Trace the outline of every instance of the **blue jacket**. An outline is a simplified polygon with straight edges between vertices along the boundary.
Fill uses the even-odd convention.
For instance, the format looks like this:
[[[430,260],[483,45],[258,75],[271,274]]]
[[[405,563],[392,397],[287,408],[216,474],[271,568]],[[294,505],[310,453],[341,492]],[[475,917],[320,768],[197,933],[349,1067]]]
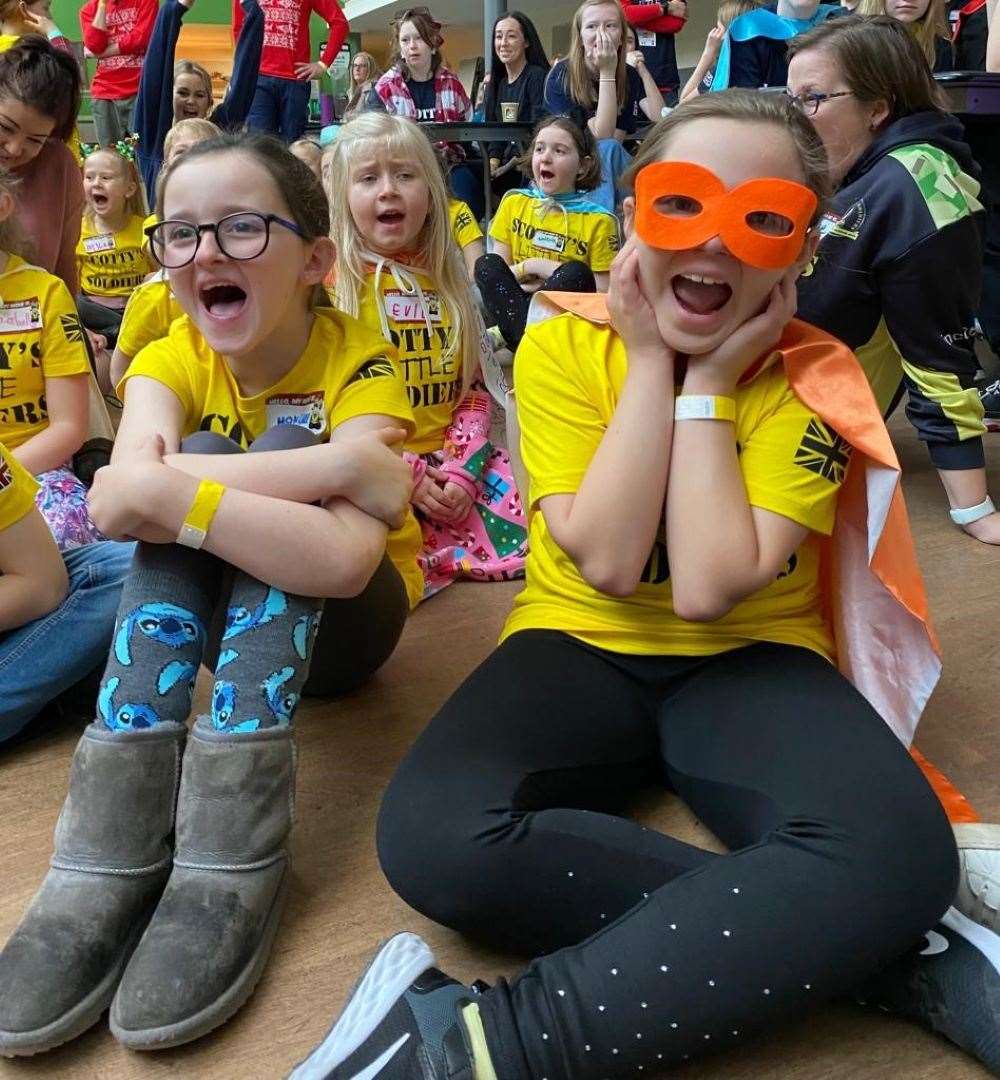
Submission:
[[[139,138],[137,161],[150,203],[155,199],[155,183],[162,164],[164,139],[173,123],[173,72],[176,48],[182,20],[188,9],[176,0],[166,0],[158,14],[144,62],[138,95],[136,100],[133,124]],[[235,51],[232,76],[225,98],[209,115],[209,119],[222,129],[236,129],[244,123],[254,96],[264,36],[264,15],[257,0],[240,0],[246,16]]]

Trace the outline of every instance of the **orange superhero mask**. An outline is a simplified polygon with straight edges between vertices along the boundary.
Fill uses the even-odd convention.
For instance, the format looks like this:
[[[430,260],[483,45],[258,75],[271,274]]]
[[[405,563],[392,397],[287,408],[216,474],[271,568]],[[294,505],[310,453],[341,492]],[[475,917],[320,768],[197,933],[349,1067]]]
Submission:
[[[779,178],[763,178],[747,181],[728,191],[718,177],[705,167],[687,162],[657,162],[640,169],[635,182],[635,228],[639,237],[650,246],[668,250],[685,250],[697,247],[718,235],[735,258],[759,269],[779,269],[791,266],[800,253],[817,201],[816,195],[802,184]]]

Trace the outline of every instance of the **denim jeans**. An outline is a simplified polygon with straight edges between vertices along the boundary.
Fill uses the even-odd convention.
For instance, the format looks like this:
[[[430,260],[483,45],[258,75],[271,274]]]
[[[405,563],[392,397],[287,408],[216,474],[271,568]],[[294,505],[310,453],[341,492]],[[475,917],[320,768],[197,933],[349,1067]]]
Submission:
[[[309,81],[282,78],[273,76],[258,75],[256,91],[247,118],[248,128],[273,134],[290,143],[301,137],[306,127],[311,86]]]
[[[92,99],[92,114],[97,144],[101,146],[112,146],[131,132],[135,100],[134,96],[121,99]]]
[[[599,156],[601,160],[601,182],[599,186],[587,194],[590,199],[614,214],[621,197],[617,187],[620,176],[631,163],[632,158],[619,141],[612,138],[598,141],[597,146]]]
[[[65,552],[64,557],[69,578],[69,592],[62,604],[51,613],[0,637],[0,743],[14,736],[52,700],[85,677],[104,660],[110,647],[122,583],[130,567],[135,544],[104,541]]]

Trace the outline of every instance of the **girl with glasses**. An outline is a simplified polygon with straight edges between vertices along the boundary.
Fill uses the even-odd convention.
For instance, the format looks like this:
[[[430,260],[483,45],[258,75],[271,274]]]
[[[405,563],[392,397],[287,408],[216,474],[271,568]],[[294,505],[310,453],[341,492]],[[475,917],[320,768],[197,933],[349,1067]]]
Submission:
[[[188,1042],[224,1022],[249,996],[267,961],[288,887],[294,772],[292,721],[303,690],[344,693],[373,671],[398,640],[409,606],[408,587],[419,596],[418,531],[408,508],[411,472],[392,448],[412,432],[413,419],[392,345],[329,306],[322,284],[333,257],[326,200],[311,170],[270,138],[224,135],[193,148],[167,168],[158,185],[160,217],[150,239],[185,316],[135,358],[118,391],[125,404],[111,465],[98,473],[90,495],[90,512],[106,534],[140,541],[122,596],[95,717],[77,747],[51,871],[0,957],[0,1054],[31,1054],[70,1040],[97,1021],[110,1004],[112,1033],[128,1048],[151,1049]],[[215,674],[208,711],[186,732],[195,677],[203,660]]]

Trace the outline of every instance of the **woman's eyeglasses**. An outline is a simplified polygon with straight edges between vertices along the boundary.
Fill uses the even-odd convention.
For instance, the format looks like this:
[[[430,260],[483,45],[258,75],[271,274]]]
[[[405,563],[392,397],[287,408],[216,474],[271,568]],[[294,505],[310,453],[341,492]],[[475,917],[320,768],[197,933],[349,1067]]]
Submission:
[[[791,104],[809,118],[816,115],[821,104],[826,101],[836,98],[853,95],[852,91],[833,92],[829,93],[815,92],[800,94],[791,94],[786,89],[785,94]]]
[[[301,237],[305,234],[296,224],[273,214],[262,214],[254,212],[243,212],[225,216],[215,223],[196,224],[180,220],[167,220],[145,229],[153,255],[164,269],[179,269],[193,261],[205,232],[213,233],[220,251],[229,258],[240,261],[248,261],[260,256],[269,244],[271,223],[277,224]]]
[[[421,16],[433,18],[428,7],[424,6],[415,6],[394,12],[392,18],[394,22],[400,22],[405,21],[414,16]]]

